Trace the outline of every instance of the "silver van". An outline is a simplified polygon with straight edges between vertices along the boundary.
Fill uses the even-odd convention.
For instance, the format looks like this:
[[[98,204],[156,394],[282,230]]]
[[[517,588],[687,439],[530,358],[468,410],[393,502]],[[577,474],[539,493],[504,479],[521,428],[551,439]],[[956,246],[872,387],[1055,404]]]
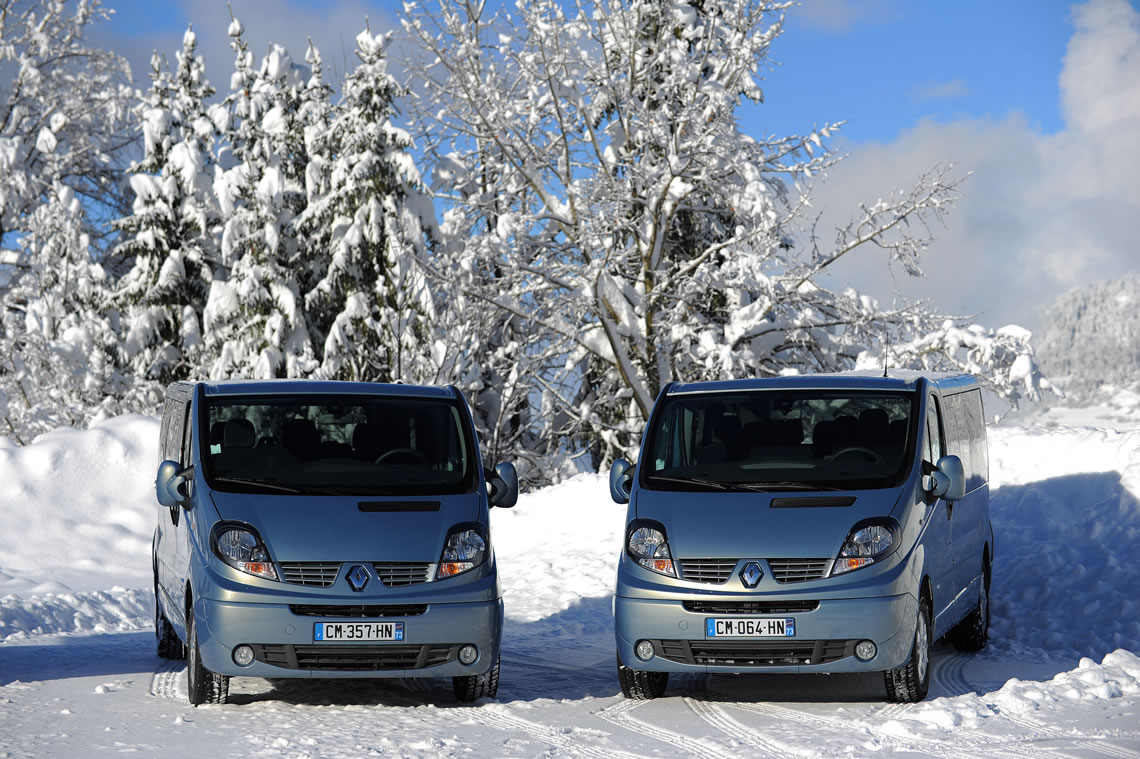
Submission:
[[[669,385],[659,394],[644,435],[637,467],[619,459],[610,470],[611,497],[627,506],[625,544],[618,568],[614,603],[618,677],[625,696],[640,699],[661,696],[671,673],[822,673],[882,671],[888,699],[899,702],[922,701],[929,689],[932,642],[944,636],[961,650],[979,651],[987,642],[994,537],[989,514],[988,455],[980,388],[974,377],[893,371],[890,377],[859,373]]]
[[[230,676],[277,678],[451,677],[457,699],[466,702],[497,693],[503,603],[489,527],[489,507],[513,507],[519,490],[515,469],[506,463],[484,472],[469,408],[456,388],[291,380],[173,383],[165,392],[156,483],[158,525],[153,538],[156,649],[162,658],[186,658],[189,701],[193,704],[227,702]]]

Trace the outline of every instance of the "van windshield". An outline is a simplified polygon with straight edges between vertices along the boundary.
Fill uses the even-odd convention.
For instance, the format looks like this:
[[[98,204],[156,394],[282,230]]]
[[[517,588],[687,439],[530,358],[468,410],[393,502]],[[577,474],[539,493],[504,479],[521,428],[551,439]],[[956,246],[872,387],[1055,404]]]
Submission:
[[[874,392],[807,389],[665,396],[653,418],[641,465],[642,487],[660,490],[814,490],[883,488],[901,484],[914,453],[916,394],[909,392]]]
[[[285,494],[383,495],[388,494],[451,494],[469,492],[474,488],[475,446],[458,403],[452,400],[369,396],[309,395],[301,396],[242,396],[206,398],[201,445],[208,483],[218,491]]]

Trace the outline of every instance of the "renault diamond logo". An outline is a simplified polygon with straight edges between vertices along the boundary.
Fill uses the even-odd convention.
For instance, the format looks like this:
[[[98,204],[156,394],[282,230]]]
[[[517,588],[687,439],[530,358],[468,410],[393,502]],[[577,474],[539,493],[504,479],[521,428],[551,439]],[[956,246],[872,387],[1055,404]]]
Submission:
[[[763,577],[763,571],[757,562],[748,562],[741,571],[740,578],[743,584],[748,588],[755,588]]]
[[[369,582],[370,576],[367,570],[362,565],[355,565],[347,573],[346,578],[352,590],[357,592],[362,591]]]

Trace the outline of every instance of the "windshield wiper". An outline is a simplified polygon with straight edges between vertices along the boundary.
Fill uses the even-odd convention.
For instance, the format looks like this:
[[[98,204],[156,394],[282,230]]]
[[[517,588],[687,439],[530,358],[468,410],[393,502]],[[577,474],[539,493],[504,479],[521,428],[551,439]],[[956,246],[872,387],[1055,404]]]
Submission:
[[[721,482],[697,478],[682,478],[650,474],[649,479],[682,484],[699,485],[722,490],[726,490],[729,486]]]
[[[294,494],[327,495],[343,495],[339,492],[302,486],[279,484],[273,481],[259,480],[248,478],[222,476],[212,478],[217,482],[245,485]]]
[[[743,489],[752,490],[758,492],[764,492],[772,490],[796,490],[819,491],[840,491],[842,488],[814,483],[799,481],[773,481],[767,482],[731,483],[729,484]]]

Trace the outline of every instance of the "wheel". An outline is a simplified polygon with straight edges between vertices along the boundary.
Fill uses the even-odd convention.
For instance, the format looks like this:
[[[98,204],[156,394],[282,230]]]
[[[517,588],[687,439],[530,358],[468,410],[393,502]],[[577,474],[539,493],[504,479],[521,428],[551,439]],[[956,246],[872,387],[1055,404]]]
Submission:
[[[194,706],[205,704],[225,704],[228,698],[229,686],[229,677],[213,673],[205,669],[201,660],[192,609],[187,615],[188,640],[187,645],[188,653],[187,672],[188,700]]]
[[[948,632],[947,639],[959,651],[976,652],[982,650],[988,642],[988,629],[990,621],[990,604],[989,593],[991,570],[988,557],[983,564],[982,580],[977,607],[973,610]]]
[[[430,463],[424,454],[411,448],[397,448],[388,451],[376,458],[374,464],[386,463],[390,458],[395,460],[389,463],[413,463],[426,467],[430,466]]]
[[[657,698],[663,695],[667,686],[669,673],[634,670],[623,664],[619,655],[617,659],[617,665],[618,677],[622,692],[627,698],[638,700],[645,700]]]
[[[933,642],[931,637],[929,601],[924,596],[919,603],[912,649],[907,662],[900,667],[884,672],[884,680],[889,701],[899,703],[917,702],[924,699],[928,693],[931,667],[931,653]]]
[[[453,687],[456,698],[463,703],[470,703],[482,697],[494,698],[497,693],[500,671],[500,663],[497,659],[495,663],[487,672],[474,675],[453,677]]]
[[[185,659],[185,648],[182,642],[178,637],[169,621],[161,609],[156,569],[154,573],[155,617],[156,653],[161,658],[178,660]]]

